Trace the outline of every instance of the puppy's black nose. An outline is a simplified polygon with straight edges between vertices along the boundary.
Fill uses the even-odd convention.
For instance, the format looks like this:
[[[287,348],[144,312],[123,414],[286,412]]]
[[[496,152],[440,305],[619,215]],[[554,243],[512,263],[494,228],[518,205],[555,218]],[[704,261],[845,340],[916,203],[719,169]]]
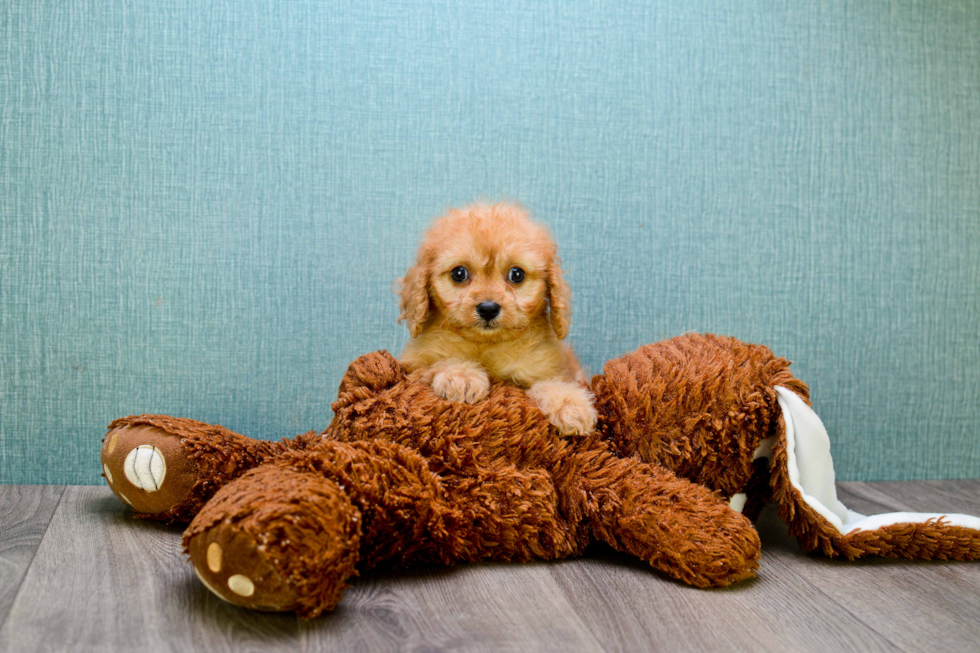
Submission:
[[[476,311],[482,319],[488,322],[492,320],[500,314],[500,305],[495,302],[489,301],[484,301],[477,305]]]

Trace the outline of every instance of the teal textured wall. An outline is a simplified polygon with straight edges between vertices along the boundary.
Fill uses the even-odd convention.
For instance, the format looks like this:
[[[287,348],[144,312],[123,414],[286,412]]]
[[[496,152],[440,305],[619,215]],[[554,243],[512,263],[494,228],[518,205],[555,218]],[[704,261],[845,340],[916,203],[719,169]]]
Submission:
[[[839,479],[980,477],[980,2],[803,2],[646,0],[619,3],[362,1],[202,2],[9,0],[0,10],[0,483],[98,483],[98,444],[110,419],[135,412],[163,412],[212,421],[255,436],[277,438],[326,426],[341,374],[352,357],[381,347],[397,351],[405,339],[390,283],[406,269],[422,228],[447,205],[482,197],[519,199],[554,229],[576,298],[572,340],[591,369],[638,345],[692,330],[729,334],[770,345],[812,386],[816,406],[831,434]]]

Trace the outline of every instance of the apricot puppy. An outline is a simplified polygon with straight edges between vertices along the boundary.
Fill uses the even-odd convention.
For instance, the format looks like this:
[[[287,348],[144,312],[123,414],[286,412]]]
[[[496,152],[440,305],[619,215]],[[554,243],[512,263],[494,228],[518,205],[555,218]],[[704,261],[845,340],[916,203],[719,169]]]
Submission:
[[[567,335],[570,322],[570,290],[563,277],[556,246],[546,230],[529,219],[522,207],[500,202],[492,205],[480,204],[452,210],[434,222],[423,238],[415,264],[400,281],[400,321],[406,321],[412,337],[399,360],[414,379],[430,384],[437,395],[453,401],[478,402],[487,395],[491,378],[526,388],[529,396],[564,435],[585,434],[595,429],[596,417],[592,394],[585,385],[585,375],[571,349],[560,342]]]

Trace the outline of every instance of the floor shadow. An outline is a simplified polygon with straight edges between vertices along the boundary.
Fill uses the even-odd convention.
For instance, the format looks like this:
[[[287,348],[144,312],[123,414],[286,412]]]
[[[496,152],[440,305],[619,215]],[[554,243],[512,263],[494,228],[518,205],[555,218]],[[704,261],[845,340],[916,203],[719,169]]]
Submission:
[[[804,555],[795,539],[789,534],[787,524],[780,519],[775,506],[771,505],[763,509],[755,523],[755,527],[760,537],[764,556],[767,551],[783,551],[796,553],[800,555]]]
[[[616,550],[606,544],[598,542],[592,542],[585,550],[582,557],[551,561],[546,564],[554,566],[556,570],[560,572],[563,565],[574,565],[584,560],[593,565],[598,565],[607,570],[619,573],[651,574],[664,582],[695,591],[702,589],[708,590],[714,593],[736,593],[752,588],[758,581],[757,577],[748,578],[724,587],[697,588],[673,577],[653,567],[637,557]]]
[[[178,588],[197,627],[227,638],[233,632],[235,639],[264,642],[280,646],[310,636],[348,641],[353,633],[366,628],[375,633],[386,632],[394,642],[406,634],[404,606],[400,601],[391,602],[388,589],[410,583],[427,581],[433,578],[454,573],[459,568],[432,566],[398,570],[391,569],[365,572],[353,579],[343,598],[334,610],[324,613],[313,619],[305,619],[291,612],[263,612],[237,606],[224,601],[212,593],[192,575],[184,578]]]
[[[272,644],[280,644],[298,638],[300,631],[299,617],[293,613],[262,612],[233,605],[224,601],[212,593],[191,574],[182,579],[174,589],[182,596],[184,605],[181,609],[187,608],[195,627],[209,632],[209,638],[248,639],[252,644],[256,641]]]
[[[134,514],[133,511],[124,504],[107,488],[102,488],[104,492],[98,492],[93,488],[81,502],[82,511],[86,514],[98,514],[103,515],[117,513],[122,514],[128,512]]]

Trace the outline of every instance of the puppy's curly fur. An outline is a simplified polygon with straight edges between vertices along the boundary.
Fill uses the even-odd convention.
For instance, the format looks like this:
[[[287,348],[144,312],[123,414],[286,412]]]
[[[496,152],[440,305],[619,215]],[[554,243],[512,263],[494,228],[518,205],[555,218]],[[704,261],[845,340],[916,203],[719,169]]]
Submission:
[[[585,385],[585,375],[571,349],[559,341],[567,336],[571,317],[570,290],[563,277],[556,246],[547,231],[530,219],[524,209],[511,203],[475,204],[452,210],[431,225],[419,249],[415,265],[400,280],[400,321],[406,321],[412,337],[399,360],[415,379],[430,384],[439,396],[455,401],[476,402],[487,396],[491,378],[528,389],[528,394],[563,434],[584,434],[593,430],[597,418],[592,395]]]

